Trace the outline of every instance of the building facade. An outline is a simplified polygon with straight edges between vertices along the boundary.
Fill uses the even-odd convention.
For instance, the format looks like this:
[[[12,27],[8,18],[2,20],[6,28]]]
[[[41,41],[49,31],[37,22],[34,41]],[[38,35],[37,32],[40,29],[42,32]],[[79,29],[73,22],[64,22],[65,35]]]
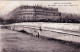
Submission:
[[[33,21],[46,20],[50,20],[50,19],[54,21],[59,20],[61,15],[61,14],[58,10],[58,8],[50,8],[39,6],[25,6],[23,5],[17,8],[13,11],[13,16],[17,19],[21,21]]]

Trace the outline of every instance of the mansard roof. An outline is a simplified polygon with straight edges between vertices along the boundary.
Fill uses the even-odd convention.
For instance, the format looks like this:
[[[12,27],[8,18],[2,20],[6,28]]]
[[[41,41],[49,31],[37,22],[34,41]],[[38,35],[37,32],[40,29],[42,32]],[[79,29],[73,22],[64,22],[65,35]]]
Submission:
[[[18,8],[22,9],[26,9],[31,8],[38,9],[49,10],[54,10],[58,11],[58,8],[54,8],[48,7],[36,6],[37,5],[34,6],[22,5]]]

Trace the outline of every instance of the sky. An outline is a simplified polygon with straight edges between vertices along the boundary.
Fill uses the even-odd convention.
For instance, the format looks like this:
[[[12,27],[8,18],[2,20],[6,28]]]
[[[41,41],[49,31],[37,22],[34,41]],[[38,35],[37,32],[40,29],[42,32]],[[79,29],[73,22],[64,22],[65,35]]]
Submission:
[[[45,7],[49,7],[58,8],[60,12],[67,13],[79,14],[80,12],[80,1],[0,1],[0,14],[3,15],[7,14],[11,11],[13,10],[17,7],[21,5],[39,5]],[[63,6],[66,5],[68,6]],[[74,6],[69,6],[72,5]],[[55,6],[54,7],[54,5],[55,5]],[[59,6],[60,5],[62,6]]]

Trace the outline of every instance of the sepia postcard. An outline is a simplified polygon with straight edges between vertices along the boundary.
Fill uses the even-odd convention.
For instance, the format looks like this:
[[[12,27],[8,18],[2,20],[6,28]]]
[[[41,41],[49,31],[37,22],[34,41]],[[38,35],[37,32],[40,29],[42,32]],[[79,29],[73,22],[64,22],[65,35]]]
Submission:
[[[0,0],[0,52],[80,52],[80,1],[78,0]]]

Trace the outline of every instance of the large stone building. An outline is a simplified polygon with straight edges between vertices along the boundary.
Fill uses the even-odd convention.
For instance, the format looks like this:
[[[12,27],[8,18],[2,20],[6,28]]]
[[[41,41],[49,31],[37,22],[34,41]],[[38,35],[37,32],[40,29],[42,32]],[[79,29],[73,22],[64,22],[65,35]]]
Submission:
[[[19,7],[18,7],[14,10],[13,11],[13,16],[17,19],[23,21],[32,21],[45,20],[45,19],[48,20],[50,19],[54,21],[59,20],[59,18],[61,14],[58,10],[58,8],[50,8],[39,6],[30,6],[26,5],[28,6],[23,5]]]

